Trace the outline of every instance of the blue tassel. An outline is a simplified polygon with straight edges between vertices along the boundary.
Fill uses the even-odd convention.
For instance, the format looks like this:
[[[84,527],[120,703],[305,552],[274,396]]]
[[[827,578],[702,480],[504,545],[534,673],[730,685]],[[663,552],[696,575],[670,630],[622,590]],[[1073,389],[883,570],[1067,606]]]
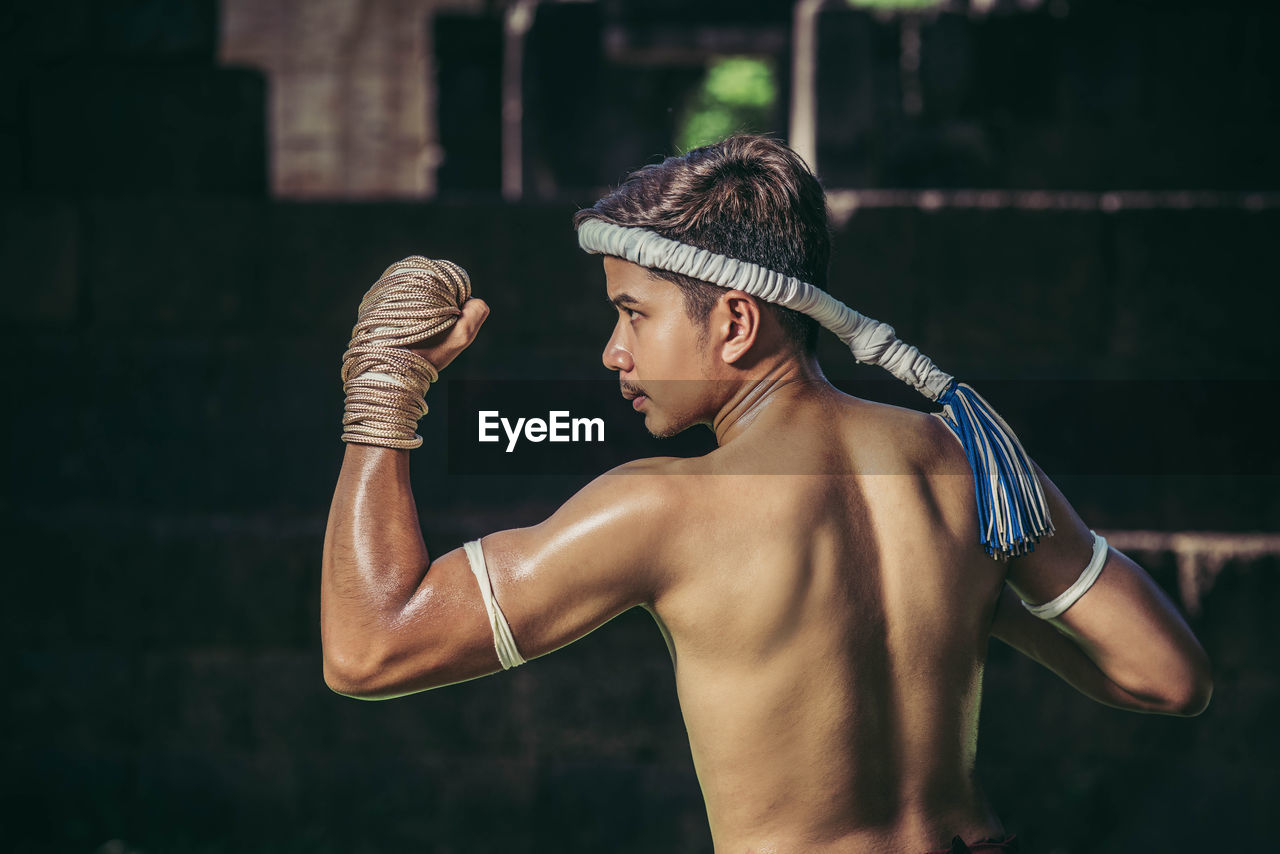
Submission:
[[[1013,431],[979,394],[966,384],[953,381],[937,400],[944,406],[943,418],[962,444],[973,472],[980,527],[980,542],[990,556],[1009,557],[1033,551],[1035,543],[1043,536],[1052,535],[1054,531],[1044,495],[1029,459]]]

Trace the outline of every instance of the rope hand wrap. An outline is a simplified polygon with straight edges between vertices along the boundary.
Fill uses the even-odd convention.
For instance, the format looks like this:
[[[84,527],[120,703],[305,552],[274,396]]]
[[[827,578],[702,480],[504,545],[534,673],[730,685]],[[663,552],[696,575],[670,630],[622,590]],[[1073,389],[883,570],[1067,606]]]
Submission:
[[[664,237],[646,228],[618,226],[599,219],[588,219],[578,227],[579,244],[584,251],[618,257],[643,267],[667,270],[727,288],[741,290],[758,298],[806,314],[839,337],[848,346],[857,361],[880,366],[927,397],[943,405],[941,416],[963,447],[973,473],[979,520],[979,542],[992,557],[1008,557],[1032,551],[1039,538],[1054,533],[1047,503],[1031,463],[1015,434],[979,394],[940,369],[916,348],[901,341],[890,325],[864,316],[813,284],[755,264]]]
[[[411,256],[389,267],[363,297],[347,350],[344,354],[341,375],[346,396],[342,441],[401,449],[419,448],[423,440],[416,432],[417,422],[429,410],[423,398],[430,384],[438,379],[438,370],[426,359],[406,348],[452,326],[461,314],[460,306],[471,297],[470,279],[464,270],[451,262]]]

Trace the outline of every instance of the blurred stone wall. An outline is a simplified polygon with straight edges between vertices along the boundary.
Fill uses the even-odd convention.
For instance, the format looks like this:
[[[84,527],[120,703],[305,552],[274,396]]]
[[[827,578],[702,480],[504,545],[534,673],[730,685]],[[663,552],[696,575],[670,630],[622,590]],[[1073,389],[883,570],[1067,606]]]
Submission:
[[[438,11],[480,6],[475,0],[227,0],[221,4],[220,61],[261,70],[270,82],[271,191],[277,197],[300,199],[349,198],[420,198],[434,195],[436,169],[442,157],[436,125],[436,94],[431,25]]]
[[[341,461],[339,364],[359,297],[389,262],[415,252],[464,265],[494,311],[478,343],[449,372],[454,378],[602,376],[598,355],[611,323],[598,260],[578,252],[568,221],[579,200],[513,207],[498,202],[302,204],[267,199],[263,77],[214,65],[215,6],[139,2],[24,4],[2,21],[0,143],[6,147],[0,208],[1,327],[18,361],[9,381],[0,512],[6,573],[0,629],[13,661],[5,699],[0,819],[6,850],[17,852],[708,852],[711,848],[663,642],[644,613],[631,611],[569,648],[510,673],[382,704],[333,696],[320,679],[318,577],[325,515]],[[837,231],[832,289],[962,376],[998,381],[1247,380],[1238,409],[1270,412],[1277,292],[1271,243],[1280,212],[1267,208],[1166,211],[859,210]],[[1040,852],[1244,850],[1268,845],[1280,746],[1269,716],[1278,698],[1276,634],[1269,628],[1280,580],[1275,558],[1227,565],[1193,623],[1216,665],[1216,699],[1202,718],[1181,720],[1127,714],[1095,705],[999,644],[992,644],[981,733],[980,774],[1004,820]],[[1259,439],[1256,466],[1189,471],[1169,446],[1170,472],[1114,474],[1046,468],[1098,528],[1276,530],[1280,515],[1272,445]],[[412,463],[427,545],[436,553],[498,528],[538,522],[584,481],[580,477],[455,478],[442,473],[443,403],[434,399]],[[826,341],[822,361],[842,385],[874,379]],[[1152,444],[1188,403],[1171,399],[1149,415]],[[999,407],[1019,429],[1041,415],[1012,398]],[[1173,558],[1146,561],[1156,578],[1176,596]],[[1074,436],[1104,446],[1107,434]]]

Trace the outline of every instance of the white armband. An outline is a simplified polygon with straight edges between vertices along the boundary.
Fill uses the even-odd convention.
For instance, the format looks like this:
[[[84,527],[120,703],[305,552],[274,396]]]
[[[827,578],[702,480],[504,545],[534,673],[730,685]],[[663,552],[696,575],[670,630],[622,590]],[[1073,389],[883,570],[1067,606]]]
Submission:
[[[1040,605],[1031,605],[1024,600],[1022,603],[1030,613],[1041,619],[1049,620],[1061,615],[1088,591],[1095,582],[1102,570],[1108,551],[1107,540],[1091,530],[1093,537],[1093,553],[1088,565],[1074,583],[1054,599]]]
[[[494,644],[501,666],[506,670],[525,663],[517,648],[508,623],[496,600],[480,540],[465,542],[463,547],[479,586],[494,638]]]

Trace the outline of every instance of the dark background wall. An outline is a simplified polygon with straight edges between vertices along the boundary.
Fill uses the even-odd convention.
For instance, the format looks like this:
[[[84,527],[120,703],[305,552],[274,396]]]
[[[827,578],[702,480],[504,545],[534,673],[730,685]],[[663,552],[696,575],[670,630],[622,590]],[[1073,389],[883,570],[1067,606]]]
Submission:
[[[610,319],[598,260],[578,253],[568,219],[592,188],[517,206],[479,195],[419,204],[290,204],[266,198],[265,82],[255,72],[215,67],[216,4],[71,3],[52,17],[23,3],[0,19],[0,275],[10,364],[0,516],[5,574],[0,626],[12,662],[4,705],[0,815],[7,850],[30,852],[710,851],[665,647],[646,615],[631,611],[574,646],[511,673],[381,704],[331,695],[321,680],[317,625],[319,563],[325,516],[341,459],[339,364],[359,297],[390,261],[415,253],[460,262],[494,310],[482,336],[446,380],[594,378]],[[868,133],[898,151],[893,122],[822,139],[832,187],[962,186],[1250,191],[1262,202],[1151,210],[861,208],[837,231],[832,290],[985,390],[1092,524],[1103,529],[1276,531],[1280,515],[1272,428],[1277,211],[1264,194],[1275,189],[1274,19],[1206,5],[1167,12],[1124,3],[1115,20],[1084,3],[1078,15],[939,19],[928,36],[969,51],[979,72],[1010,50],[1040,63],[998,97],[982,75],[958,96],[992,153],[981,169],[955,157],[933,185],[897,161],[849,155]],[[1127,714],[1094,705],[998,643],[992,645],[981,730],[980,773],[999,812],[1039,852],[1244,850],[1269,845],[1280,745],[1275,733],[1277,560],[1229,561],[1192,622],[1216,664],[1216,699],[1202,718],[1181,720]],[[540,520],[586,477],[453,477],[443,456],[446,388],[435,388],[412,466],[425,535],[434,553],[486,532]],[[1087,129],[1044,105],[1043,91],[1130,92],[1152,111],[1118,128],[1105,115]],[[903,405],[923,406],[825,343],[822,360],[838,384]],[[1194,71],[1168,78],[1131,57],[1164,56],[1176,42]],[[1144,564],[1176,596],[1174,555],[1155,553]],[[1100,46],[1044,56],[1026,45],[1049,37]],[[870,33],[895,25],[857,14],[831,26]],[[1110,426],[1089,407],[1101,398],[1130,407]],[[927,152],[959,137],[913,125]],[[822,90],[824,114],[852,90],[842,79]],[[1180,105],[1212,103],[1224,91],[1220,121]],[[1101,156],[1115,144],[1129,160]]]

